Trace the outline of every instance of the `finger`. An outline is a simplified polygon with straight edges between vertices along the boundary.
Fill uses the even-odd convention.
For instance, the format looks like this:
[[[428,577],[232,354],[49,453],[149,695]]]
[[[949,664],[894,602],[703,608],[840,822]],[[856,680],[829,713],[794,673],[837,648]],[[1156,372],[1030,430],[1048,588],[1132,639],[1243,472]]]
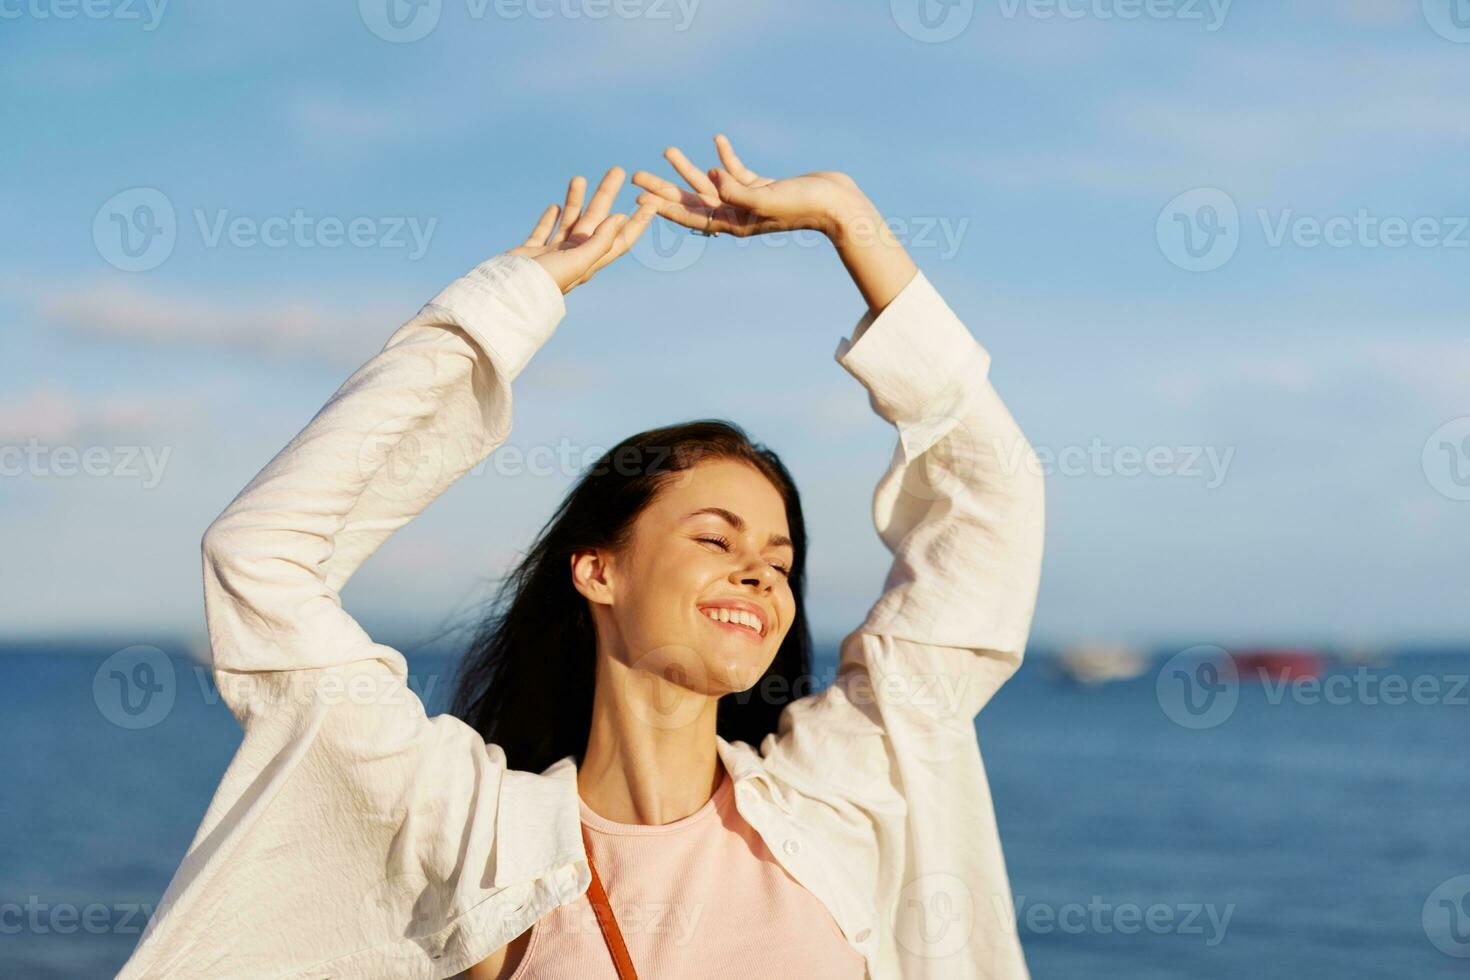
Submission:
[[[622,254],[629,249],[650,225],[659,212],[657,204],[642,204],[629,218],[618,234],[615,250],[618,254]]]
[[[548,243],[553,245],[562,243],[569,235],[580,214],[585,192],[585,179],[579,175],[573,177],[569,183],[561,224]]]
[[[749,184],[760,179],[758,175],[744,164],[735,151],[732,144],[724,134],[716,134],[715,139],[716,147],[721,160],[725,167],[736,179],[745,184]]]
[[[600,258],[596,261],[586,275],[590,275],[627,252],[651,223],[657,212],[657,207],[653,205],[642,205],[631,215],[625,215],[627,220],[617,232],[611,248]]]
[[[726,233],[742,237],[776,229],[777,223],[771,220],[758,218],[748,210],[726,202],[713,208],[700,203],[692,207],[680,202],[672,202],[651,192],[638,196],[637,204],[651,204],[657,208],[657,213],[681,226],[700,231]]]
[[[678,201],[689,192],[680,188],[670,181],[644,170],[635,171],[631,181],[634,185],[643,188],[650,193],[671,201]]]
[[[584,282],[598,269],[612,259],[607,255],[614,245],[621,230],[628,221],[628,214],[618,213],[610,216],[599,224],[590,237],[572,250],[579,258],[585,258],[586,265],[577,282]]]
[[[703,230],[713,209],[702,205],[693,208],[681,202],[643,195],[637,200],[640,205],[650,201],[655,202],[660,215],[683,226]]]
[[[727,204],[713,210],[707,230],[712,233],[724,233],[739,237],[747,237],[775,229],[773,223],[746,209]]]
[[[557,216],[560,210],[559,206],[552,204],[544,210],[537,224],[524,243],[527,246],[538,246],[546,244],[548,238],[555,225]]]
[[[648,190],[649,194],[640,196],[638,200],[640,204],[651,195],[665,202],[681,205],[685,210],[694,214],[703,215],[720,203],[717,195],[702,196],[665,180],[649,175],[649,179],[638,183]]]
[[[652,192],[641,194],[636,198],[635,203],[641,207],[646,205],[655,209],[655,213],[662,213],[665,208],[678,202],[670,201]]]
[[[676,146],[667,148],[664,155],[679,173],[697,193],[707,198],[711,204],[719,198],[714,186],[703,172],[692,164],[686,156]]]
[[[628,219],[628,214],[618,213],[609,216],[599,223],[588,238],[574,249],[580,258],[585,253],[589,266],[611,249],[621,228]]]
[[[613,201],[616,197],[625,176],[623,168],[615,166],[607,171],[594,194],[584,214],[580,217],[574,230],[579,233],[589,233],[608,216]]]
[[[722,201],[743,208],[758,212],[761,198],[770,193],[762,188],[749,186],[737,179],[727,171],[721,168],[711,168],[709,174],[717,189],[717,193]]]

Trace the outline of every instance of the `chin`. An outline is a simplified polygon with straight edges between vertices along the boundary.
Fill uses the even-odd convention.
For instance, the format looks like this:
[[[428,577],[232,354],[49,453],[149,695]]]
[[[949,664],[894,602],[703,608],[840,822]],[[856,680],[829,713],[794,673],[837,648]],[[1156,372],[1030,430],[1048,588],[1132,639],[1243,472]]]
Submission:
[[[750,689],[758,683],[769,665],[769,660],[763,657],[757,658],[752,656],[749,650],[738,651],[718,651],[713,659],[706,662],[712,678],[716,683],[712,685],[718,687],[722,693],[739,693]]]

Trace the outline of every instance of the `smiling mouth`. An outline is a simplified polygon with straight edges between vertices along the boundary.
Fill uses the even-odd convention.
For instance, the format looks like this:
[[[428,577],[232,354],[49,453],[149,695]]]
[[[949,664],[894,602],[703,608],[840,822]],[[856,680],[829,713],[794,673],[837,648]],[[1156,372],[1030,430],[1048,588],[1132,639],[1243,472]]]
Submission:
[[[758,629],[734,620],[728,621],[721,621],[700,609],[699,615],[713,626],[737,632],[750,639],[759,640],[763,638],[762,632]]]

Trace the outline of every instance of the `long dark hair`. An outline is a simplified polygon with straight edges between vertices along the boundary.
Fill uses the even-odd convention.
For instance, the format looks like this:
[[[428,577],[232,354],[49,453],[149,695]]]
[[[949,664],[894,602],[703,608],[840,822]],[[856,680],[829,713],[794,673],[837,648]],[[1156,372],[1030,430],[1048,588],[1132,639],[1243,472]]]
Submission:
[[[511,769],[539,772],[569,754],[581,765],[590,730],[595,678],[596,633],[588,602],[571,581],[570,556],[588,547],[619,551],[630,541],[634,521],[675,475],[701,462],[719,459],[744,461],[764,474],[782,495],[794,554],[789,579],[796,610],[788,632],[765,675],[749,690],[723,695],[717,706],[717,733],[726,739],[758,746],[766,734],[776,732],[780,713],[809,681],[812,642],[804,604],[807,540],[798,490],[776,453],[750,439],[741,427],[723,419],[700,419],[637,433],[607,451],[579,477],[516,567],[503,579],[460,664],[449,711],[503,749]]]

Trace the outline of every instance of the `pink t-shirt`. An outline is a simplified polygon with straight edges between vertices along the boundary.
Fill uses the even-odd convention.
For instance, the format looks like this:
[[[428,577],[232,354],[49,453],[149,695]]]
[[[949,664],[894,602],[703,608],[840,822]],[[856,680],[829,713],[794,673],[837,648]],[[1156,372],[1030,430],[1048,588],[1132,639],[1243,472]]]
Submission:
[[[623,824],[603,818],[581,801],[581,818],[589,833],[592,855],[640,980],[683,980],[693,977],[801,977],[807,980],[863,980],[866,961],[848,942],[825,906],[780,866],[759,835],[735,808],[732,777],[722,767],[723,777],[712,797],[697,811],[664,825]],[[616,980],[616,970],[586,894],[542,917],[533,925],[528,950],[511,980]]]

